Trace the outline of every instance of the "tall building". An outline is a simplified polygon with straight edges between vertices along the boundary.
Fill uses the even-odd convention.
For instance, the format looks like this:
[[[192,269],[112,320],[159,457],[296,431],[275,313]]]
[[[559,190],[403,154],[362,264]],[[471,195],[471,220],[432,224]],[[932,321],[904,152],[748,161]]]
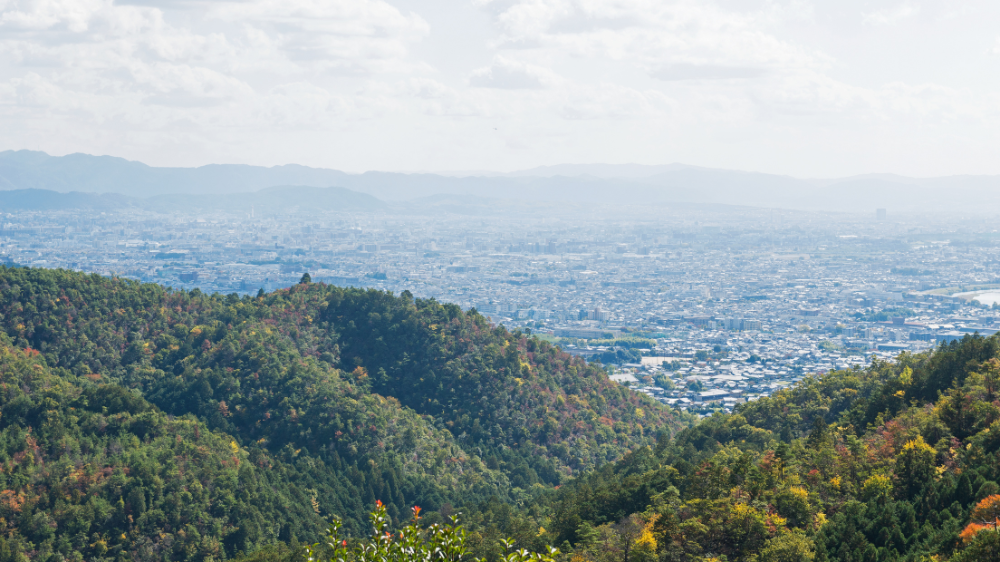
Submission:
[[[602,322],[606,322],[610,320],[610,312],[602,310],[600,307],[597,307],[588,315],[590,320],[596,320]]]
[[[881,221],[886,219],[886,216],[887,212],[885,208],[880,208],[876,209],[876,218]]]

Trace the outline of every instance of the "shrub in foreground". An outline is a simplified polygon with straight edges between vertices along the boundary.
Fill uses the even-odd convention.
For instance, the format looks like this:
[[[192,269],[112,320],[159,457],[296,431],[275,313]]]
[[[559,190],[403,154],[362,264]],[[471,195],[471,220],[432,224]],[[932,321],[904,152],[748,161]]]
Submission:
[[[394,533],[390,531],[389,519],[385,505],[377,500],[375,509],[369,515],[372,531],[372,535],[364,539],[350,541],[341,536],[342,522],[336,518],[329,527],[325,542],[307,546],[305,555],[308,562],[410,562],[415,561],[438,562],[458,562],[462,560],[483,561],[465,556],[467,532],[459,525],[457,516],[450,518],[450,522],[420,527],[420,507],[412,508],[412,518],[408,524]],[[547,553],[535,553],[522,549],[513,549],[513,540],[503,542],[507,551],[502,562],[553,562],[558,550],[550,547]]]

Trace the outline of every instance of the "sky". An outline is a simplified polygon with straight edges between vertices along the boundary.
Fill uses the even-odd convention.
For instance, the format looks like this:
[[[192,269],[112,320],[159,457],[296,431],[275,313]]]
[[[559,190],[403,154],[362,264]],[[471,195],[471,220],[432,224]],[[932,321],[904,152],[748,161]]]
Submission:
[[[78,152],[119,156],[159,166],[196,166],[210,163],[299,164],[351,171],[513,170],[563,163],[674,163],[815,177],[887,172],[916,176],[1000,173],[1000,2],[993,0],[423,0],[0,0],[0,149],[37,149],[56,155]]]

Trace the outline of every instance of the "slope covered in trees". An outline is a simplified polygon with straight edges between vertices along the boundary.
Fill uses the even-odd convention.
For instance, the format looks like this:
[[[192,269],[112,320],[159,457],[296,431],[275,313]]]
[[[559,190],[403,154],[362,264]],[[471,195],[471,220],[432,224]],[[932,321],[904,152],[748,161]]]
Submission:
[[[927,354],[901,356],[896,364],[876,363],[869,368],[829,373],[740,408],[734,415],[714,415],[651,448],[641,448],[544,496],[537,505],[500,525],[509,532],[541,526],[547,531],[539,537],[523,531],[522,543],[558,545],[574,559],[693,561],[703,560],[888,562],[932,560],[962,562],[1000,560],[1000,355],[1000,338],[969,337]]]
[[[166,290],[160,286],[62,271],[0,268],[0,329],[3,333],[3,398],[0,424],[6,449],[0,531],[8,543],[40,560],[81,558],[199,560],[252,552],[270,543],[317,537],[325,518],[343,516],[347,533],[361,533],[365,514],[379,498],[398,522],[415,503],[433,512],[480,504],[512,505],[588,469],[655,442],[656,436],[677,426],[668,410],[611,382],[602,371],[523,334],[491,327],[480,314],[410,296],[306,284],[254,298]]]
[[[61,376],[47,367],[37,351],[13,348],[5,336],[0,339],[2,431],[0,435],[0,514],[6,548],[46,560],[55,552],[71,559],[78,553],[94,558],[127,552],[146,559],[168,555],[176,560],[218,555],[225,549],[243,550],[278,539],[282,531],[280,523],[309,532],[321,528],[322,520],[288,481],[302,479],[293,465],[266,471],[281,462],[250,453],[225,435],[214,433],[190,415],[176,419],[163,413],[135,393],[120,386]]]
[[[975,561],[1000,559],[1000,338],[967,337],[928,354],[901,356],[896,363],[830,373],[681,430],[669,411],[608,381],[602,372],[538,340],[490,326],[477,313],[404,295],[305,284],[253,298],[170,291],[158,286],[59,271],[0,269],[0,560],[222,560],[245,554],[248,560],[294,559],[294,544],[320,538],[325,521],[340,515],[349,536],[365,535],[364,514],[380,499],[393,526],[405,520],[414,504],[426,508],[429,523],[462,509],[470,552],[497,561],[505,536],[538,553],[556,545],[566,560],[681,561]]]

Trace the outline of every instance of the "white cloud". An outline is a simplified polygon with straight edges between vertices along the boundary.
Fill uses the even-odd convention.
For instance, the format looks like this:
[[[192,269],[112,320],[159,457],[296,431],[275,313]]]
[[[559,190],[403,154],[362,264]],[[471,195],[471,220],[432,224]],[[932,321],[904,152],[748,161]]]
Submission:
[[[493,104],[486,97],[477,92],[462,91],[446,85],[436,80],[425,78],[413,78],[399,85],[399,94],[407,98],[414,100],[416,105],[422,113],[433,116],[470,117],[489,117],[495,114],[491,109]]]
[[[564,94],[564,98],[556,101],[556,111],[564,118],[574,120],[617,119],[660,118],[668,116],[676,109],[677,103],[662,93],[654,90],[643,91],[614,84],[604,83],[589,87],[568,89]]]
[[[280,85],[267,92],[259,101],[256,110],[258,117],[278,128],[285,129],[312,129],[318,126],[331,126],[338,118],[356,111],[352,98],[335,95],[325,89],[306,82],[294,82]]]
[[[912,5],[908,3],[903,3],[891,8],[883,9],[864,14],[863,21],[865,24],[878,25],[894,25],[904,20],[917,16],[920,12],[920,7]]]
[[[502,56],[497,56],[490,66],[475,70],[469,79],[471,86],[506,89],[541,89],[555,84],[560,81],[556,75],[545,68],[516,61]]]
[[[210,10],[207,16],[224,22],[238,21],[257,31],[263,31],[270,40],[270,45],[278,50],[290,61],[306,66],[317,65],[323,67],[346,69],[357,72],[404,69],[410,44],[425,37],[429,31],[427,23],[415,14],[404,14],[383,0],[258,0],[250,3],[224,2]]]
[[[29,73],[22,77],[11,80],[7,85],[7,90],[13,98],[11,101],[22,107],[41,107],[59,110],[71,109],[73,104],[68,100],[63,91],[58,87],[35,73]]]
[[[712,122],[723,116],[744,124],[749,117],[765,120],[771,115],[840,115],[861,121],[919,114],[921,119],[948,119],[948,113],[994,115],[986,98],[932,85],[910,86],[902,82],[887,86],[856,85],[832,75],[844,64],[828,54],[782,36],[783,26],[817,25],[821,19],[810,6],[796,0],[745,2],[738,9],[708,0],[478,0],[493,17],[501,34],[496,44],[499,50],[517,54],[520,59],[544,60],[558,68],[558,61],[589,60],[632,68],[671,85],[675,90],[665,97]],[[906,3],[865,15],[864,24],[890,24],[918,15],[921,7]],[[578,98],[586,92],[605,91],[570,82],[565,86]],[[597,108],[611,101],[596,97],[590,102],[577,103],[579,107]],[[655,112],[657,104],[625,103],[639,111]],[[579,115],[575,111],[558,109],[557,113],[569,119]],[[620,95],[629,100],[629,93],[641,90],[626,87]],[[613,110],[604,115],[621,115]]]
[[[351,93],[335,93],[337,74],[368,76],[383,72],[410,72],[427,67],[410,56],[409,47],[428,33],[428,24],[415,14],[404,14],[383,0],[289,1],[256,0],[148,5],[120,5],[107,0],[28,0],[0,3],[0,81],[5,92],[16,92],[19,106],[56,109],[69,105],[98,122],[122,118],[138,127],[171,127],[170,123],[257,126],[329,126],[331,115],[364,117],[357,109],[372,106],[363,100],[350,101]]]
[[[43,30],[55,27],[62,27],[73,33],[81,33],[87,31],[91,18],[97,13],[105,9],[112,3],[108,0],[27,0],[19,2],[8,2],[4,5],[0,5],[0,29],[13,30]]]
[[[753,154],[752,167],[788,171],[784,162],[871,161],[855,154],[878,137],[888,146],[926,146],[917,164],[964,156],[958,146],[993,146],[1000,105],[990,67],[1000,49],[994,22],[1000,19],[1000,4],[986,0],[964,0],[960,11],[944,0],[892,0],[873,10],[870,0],[477,0],[447,5],[415,0],[0,0],[0,148],[41,148],[55,153],[80,151],[119,154],[159,164],[198,164],[223,160],[268,163],[287,161],[355,169],[510,168],[569,160],[681,160],[736,168]],[[830,139],[823,152],[810,160],[810,138]],[[847,156],[826,158],[838,150]]]
[[[710,65],[720,67],[741,67],[812,66],[825,63],[826,59],[817,53],[778,38],[767,30],[774,15],[771,11],[741,13],[721,8],[710,2],[694,0],[518,0],[497,9],[496,20],[503,33],[499,44],[512,47],[556,49],[574,56],[620,60],[658,70],[669,65]]]
[[[665,66],[651,72],[652,77],[667,81],[690,80],[714,80],[758,78],[766,72],[761,69],[747,66],[742,67],[732,66],[678,63]]]
[[[870,116],[878,104],[878,97],[874,91],[849,85],[818,72],[803,72],[776,77],[766,83],[754,85],[749,91],[751,98],[762,110],[781,114],[805,116],[810,115],[849,114]]]

